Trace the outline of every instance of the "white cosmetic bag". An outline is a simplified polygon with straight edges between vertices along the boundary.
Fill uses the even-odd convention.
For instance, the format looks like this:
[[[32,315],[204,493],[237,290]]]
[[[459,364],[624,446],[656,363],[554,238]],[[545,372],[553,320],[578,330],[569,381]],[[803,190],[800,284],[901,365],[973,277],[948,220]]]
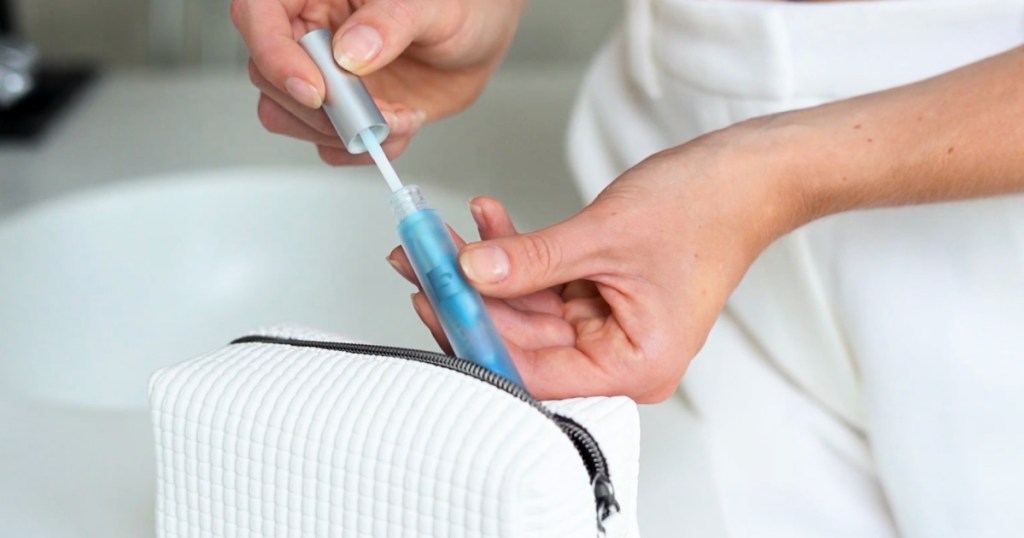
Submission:
[[[509,382],[472,363],[436,353],[351,343],[330,335],[295,329],[272,329],[241,338],[221,350],[156,372],[150,381],[150,403],[155,434],[158,483],[156,518],[160,537],[444,537],[637,537],[636,504],[640,422],[634,402],[626,398],[587,398],[540,403]]]

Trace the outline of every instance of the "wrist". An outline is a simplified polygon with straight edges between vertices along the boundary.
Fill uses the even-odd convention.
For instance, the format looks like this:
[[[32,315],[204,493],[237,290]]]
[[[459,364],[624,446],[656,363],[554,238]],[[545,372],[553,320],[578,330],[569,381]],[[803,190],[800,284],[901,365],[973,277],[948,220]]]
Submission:
[[[853,209],[883,205],[886,201],[880,198],[887,179],[894,172],[886,167],[900,161],[884,153],[893,147],[882,142],[887,136],[867,121],[859,121],[857,112],[844,110],[844,102],[757,118],[734,126],[747,132],[748,147],[745,151],[755,174],[760,175],[770,190],[764,195],[778,209],[774,224],[785,233],[819,218]]]
[[[712,140],[721,139],[713,145],[723,150],[716,160],[729,172],[720,176],[732,178],[728,191],[742,194],[739,208],[749,229],[756,230],[762,248],[776,239],[814,220],[840,210],[832,205],[833,194],[820,173],[822,154],[816,149],[816,128],[786,114],[759,117],[739,123],[709,135]]]

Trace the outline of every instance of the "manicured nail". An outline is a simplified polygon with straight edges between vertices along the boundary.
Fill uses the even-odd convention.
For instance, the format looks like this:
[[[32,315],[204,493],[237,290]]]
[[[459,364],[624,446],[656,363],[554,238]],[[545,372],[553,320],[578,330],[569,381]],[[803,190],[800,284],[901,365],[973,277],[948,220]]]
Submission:
[[[322,99],[316,88],[307,82],[296,77],[290,77],[285,82],[286,89],[293,99],[305,106],[316,109],[322,107]]]
[[[500,247],[486,246],[467,250],[460,257],[460,265],[466,276],[471,280],[482,283],[497,283],[503,280],[508,276],[510,263],[507,255]]]
[[[356,71],[371,61],[381,50],[383,46],[382,36],[373,28],[365,25],[357,25],[346,30],[338,40],[334,50],[335,58],[340,66],[349,71]]]
[[[469,208],[474,221],[477,225],[478,228],[483,228],[485,223],[484,224],[483,210],[480,206],[475,204],[471,200],[469,203]]]

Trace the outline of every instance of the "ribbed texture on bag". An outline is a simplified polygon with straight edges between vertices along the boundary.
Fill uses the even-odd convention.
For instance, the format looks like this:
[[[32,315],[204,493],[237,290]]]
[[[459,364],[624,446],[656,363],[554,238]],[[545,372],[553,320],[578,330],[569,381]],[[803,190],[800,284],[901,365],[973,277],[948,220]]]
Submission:
[[[560,429],[538,411],[498,389],[458,373],[409,360],[267,344],[241,344],[155,373],[150,389],[158,471],[157,529],[161,537],[426,536],[567,537],[595,535],[594,495],[578,453]],[[625,398],[577,400],[590,416],[602,416],[602,429],[613,434],[622,474],[610,460],[613,483],[631,494],[625,536],[635,534],[635,493],[638,428],[635,406]],[[333,339],[310,331],[291,331],[290,337]],[[570,417],[572,403],[558,409]]]

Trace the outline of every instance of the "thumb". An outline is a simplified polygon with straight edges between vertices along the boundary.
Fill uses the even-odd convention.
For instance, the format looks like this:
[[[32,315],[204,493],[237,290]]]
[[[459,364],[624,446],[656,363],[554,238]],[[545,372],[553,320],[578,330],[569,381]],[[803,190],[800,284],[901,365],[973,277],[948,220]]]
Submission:
[[[414,41],[433,28],[443,8],[438,6],[439,2],[433,1],[399,0],[375,0],[367,3],[355,11],[338,30],[334,39],[334,56],[339,65],[348,71],[361,75],[372,73],[394,60]]]
[[[602,233],[600,218],[586,210],[570,219],[540,231],[466,245],[460,252],[459,262],[463,272],[472,285],[484,295],[501,298],[518,297],[554,286],[604,273],[609,269],[605,252],[607,234]]]

